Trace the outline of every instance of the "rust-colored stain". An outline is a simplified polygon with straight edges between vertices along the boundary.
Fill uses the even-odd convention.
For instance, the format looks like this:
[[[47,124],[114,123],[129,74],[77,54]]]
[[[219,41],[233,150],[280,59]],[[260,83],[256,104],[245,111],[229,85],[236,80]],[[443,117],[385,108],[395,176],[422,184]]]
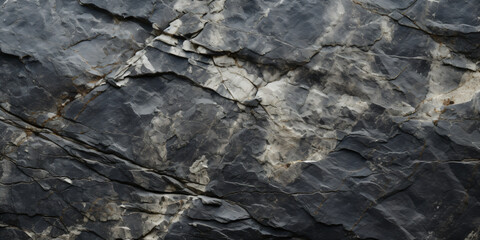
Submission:
[[[453,98],[448,98],[443,101],[443,105],[446,106],[451,105],[456,103],[454,102]]]

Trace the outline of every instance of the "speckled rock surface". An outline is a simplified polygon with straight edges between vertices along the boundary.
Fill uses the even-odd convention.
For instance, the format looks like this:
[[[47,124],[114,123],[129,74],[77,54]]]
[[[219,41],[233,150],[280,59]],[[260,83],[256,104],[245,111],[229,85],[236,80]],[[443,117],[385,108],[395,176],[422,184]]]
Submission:
[[[381,239],[474,240],[480,238],[480,1],[436,0],[207,0],[0,0],[0,239]]]

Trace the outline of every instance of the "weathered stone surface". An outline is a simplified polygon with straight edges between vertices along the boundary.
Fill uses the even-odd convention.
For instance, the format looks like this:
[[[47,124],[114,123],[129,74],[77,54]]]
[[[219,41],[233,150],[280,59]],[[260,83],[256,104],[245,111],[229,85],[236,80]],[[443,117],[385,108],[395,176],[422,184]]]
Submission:
[[[480,239],[480,26],[478,1],[431,0],[338,0],[334,1],[232,0],[113,1],[107,0],[0,0],[0,186],[0,239],[432,239]]]

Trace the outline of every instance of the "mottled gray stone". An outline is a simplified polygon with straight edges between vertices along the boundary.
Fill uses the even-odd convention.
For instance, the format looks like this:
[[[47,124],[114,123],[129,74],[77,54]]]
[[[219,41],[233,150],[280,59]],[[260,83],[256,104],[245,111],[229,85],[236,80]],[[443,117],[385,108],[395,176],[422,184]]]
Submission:
[[[0,239],[372,239],[480,239],[480,131],[480,30],[477,1],[431,0],[341,0],[337,1],[229,0],[118,1],[102,0],[0,0]]]

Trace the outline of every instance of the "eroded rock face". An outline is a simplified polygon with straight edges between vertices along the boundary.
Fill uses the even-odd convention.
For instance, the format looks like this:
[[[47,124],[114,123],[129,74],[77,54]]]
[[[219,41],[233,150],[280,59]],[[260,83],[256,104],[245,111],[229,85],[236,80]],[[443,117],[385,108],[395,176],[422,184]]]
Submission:
[[[480,36],[479,1],[433,0],[340,0],[322,1],[246,0],[172,1],[150,0],[0,0],[0,239],[359,239],[480,239]]]

